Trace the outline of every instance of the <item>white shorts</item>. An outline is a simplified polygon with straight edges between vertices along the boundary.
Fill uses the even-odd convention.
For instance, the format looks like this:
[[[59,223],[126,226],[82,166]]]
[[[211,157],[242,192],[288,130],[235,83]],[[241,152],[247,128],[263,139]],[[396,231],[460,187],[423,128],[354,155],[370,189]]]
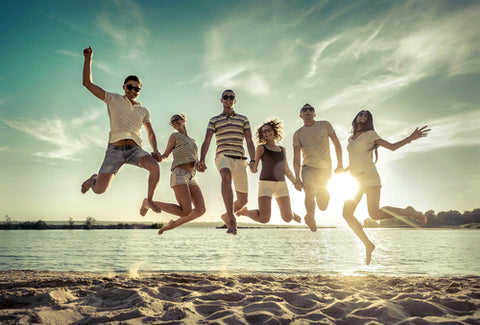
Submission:
[[[176,167],[171,173],[170,182],[170,187],[174,188],[173,187],[178,185],[182,185],[184,184],[189,186],[196,185],[197,185],[196,181],[194,177],[191,173],[184,169]]]
[[[262,197],[266,196],[270,197],[274,196],[276,198],[280,198],[285,196],[289,196],[289,193],[286,181],[271,181],[261,180],[259,181],[258,192],[258,197]]]
[[[219,172],[220,171],[225,168],[229,169],[231,173],[234,186],[236,192],[248,193],[248,179],[246,169],[247,164],[246,160],[229,158],[223,155],[219,155],[215,160],[215,164]]]

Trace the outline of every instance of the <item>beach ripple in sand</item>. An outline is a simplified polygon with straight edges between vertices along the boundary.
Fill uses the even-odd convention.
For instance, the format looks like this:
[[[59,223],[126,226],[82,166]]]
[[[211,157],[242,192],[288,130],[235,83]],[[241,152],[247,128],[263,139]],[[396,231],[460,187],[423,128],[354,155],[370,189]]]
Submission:
[[[0,271],[0,323],[5,324],[242,324],[448,324],[480,324],[480,276],[448,278],[361,276],[303,276],[277,277],[261,275],[166,274],[162,273],[141,273],[134,277],[128,274],[103,274],[70,272]]]

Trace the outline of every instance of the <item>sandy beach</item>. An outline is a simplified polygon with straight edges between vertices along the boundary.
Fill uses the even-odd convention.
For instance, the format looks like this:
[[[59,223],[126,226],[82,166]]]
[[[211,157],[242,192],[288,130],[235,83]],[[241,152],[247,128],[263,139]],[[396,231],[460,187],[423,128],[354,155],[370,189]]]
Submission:
[[[294,276],[187,274],[161,273],[115,274],[103,274],[75,272],[0,271],[0,323],[5,324],[246,324],[480,324],[480,276],[447,278],[363,276]]]

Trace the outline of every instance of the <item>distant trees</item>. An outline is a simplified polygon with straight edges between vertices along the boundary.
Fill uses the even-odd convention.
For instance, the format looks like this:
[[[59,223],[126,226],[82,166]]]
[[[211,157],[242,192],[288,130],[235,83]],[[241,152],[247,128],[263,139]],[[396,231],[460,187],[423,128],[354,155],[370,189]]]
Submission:
[[[421,227],[456,227],[460,226],[469,227],[480,227],[480,207],[471,211],[465,211],[464,213],[454,210],[438,212],[437,216],[433,210],[429,210],[425,212],[428,220],[427,224]],[[394,218],[384,219],[379,222],[369,218],[364,221],[364,228],[381,227],[408,227],[410,226],[398,218]],[[412,222],[417,223],[417,222],[407,217]]]
[[[90,216],[89,215],[86,219],[85,224],[85,228],[87,229],[91,229],[96,223],[96,219]]]

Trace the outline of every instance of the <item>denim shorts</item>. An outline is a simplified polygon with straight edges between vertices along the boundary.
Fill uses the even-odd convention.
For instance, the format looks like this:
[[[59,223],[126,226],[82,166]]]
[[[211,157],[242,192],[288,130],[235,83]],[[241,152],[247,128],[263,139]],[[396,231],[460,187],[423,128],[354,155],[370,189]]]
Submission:
[[[123,146],[117,146],[109,144],[106,151],[104,160],[99,172],[99,174],[104,173],[114,174],[116,175],[121,166],[125,164],[129,164],[137,166],[140,159],[150,154],[142,149],[139,145],[136,144]]]
[[[176,168],[172,171],[170,179],[170,185],[172,188],[175,186],[184,184],[189,186],[196,185],[197,185],[196,181],[194,177],[191,173],[184,169],[180,168]]]

